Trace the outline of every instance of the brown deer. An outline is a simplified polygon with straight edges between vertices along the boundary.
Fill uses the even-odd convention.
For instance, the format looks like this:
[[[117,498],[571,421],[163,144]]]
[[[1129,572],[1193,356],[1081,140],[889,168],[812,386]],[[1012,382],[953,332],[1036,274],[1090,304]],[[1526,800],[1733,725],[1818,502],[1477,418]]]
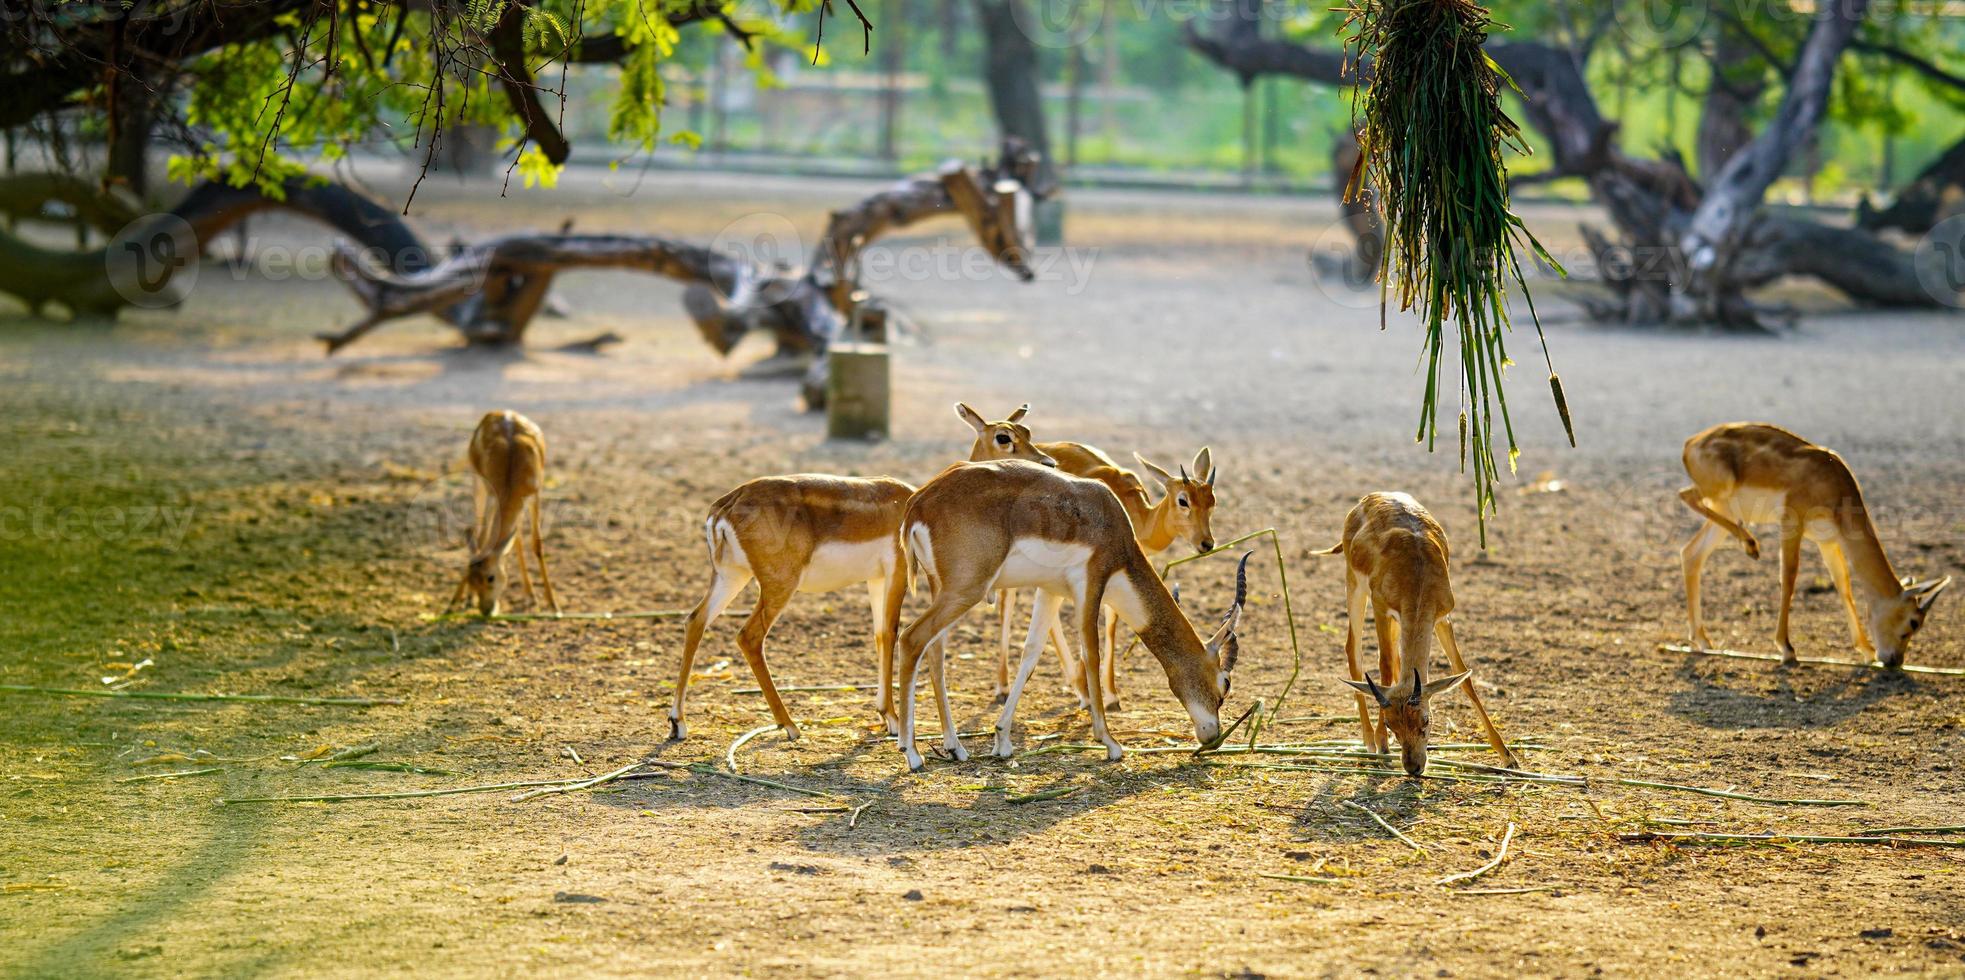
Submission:
[[[941,719],[944,750],[958,761],[968,757],[957,734],[945,687],[945,638],[952,625],[995,591],[1022,587],[1039,590],[1023,658],[995,730],[994,754],[1008,758],[1013,752],[1011,733],[1016,703],[1042,649],[1047,625],[1065,599],[1076,602],[1093,730],[1113,762],[1123,757],[1123,749],[1107,731],[1099,684],[1101,651],[1099,609],[1108,602],[1162,664],[1173,692],[1193,719],[1197,739],[1208,745],[1220,734],[1220,713],[1236,658],[1235,632],[1243,605],[1240,594],[1216,635],[1204,642],[1178,606],[1139,545],[1124,509],[1105,485],[1019,460],[953,465],[923,486],[908,503],[901,533],[911,561],[925,574],[933,595],[928,609],[899,636],[898,688],[902,706],[900,744],[910,770],[918,771],[924,763],[914,744],[914,688],[921,659],[933,648],[931,675]]]
[[[1141,548],[1150,557],[1161,554],[1177,540],[1185,540],[1201,554],[1214,549],[1211,519],[1215,504],[1215,471],[1210,449],[1204,446],[1192,460],[1193,476],[1182,466],[1178,478],[1136,453],[1133,458],[1160,482],[1163,493],[1158,503],[1152,501],[1140,476],[1123,468],[1097,448],[1074,442],[1037,443],[1037,449],[1055,459],[1061,471],[1101,482],[1111,490],[1125,508]],[[1119,635],[1117,613],[1108,606],[1104,613],[1105,649],[1103,685],[1109,712],[1120,708],[1116,668]],[[1010,677],[1011,621],[1015,606],[1014,591],[999,594],[999,645],[997,692],[999,701],[1007,697]],[[1060,620],[1054,617],[1049,626],[1052,643],[1059,651],[1071,688],[1083,706],[1088,696],[1078,659],[1073,655]]]
[[[1785,666],[1799,662],[1789,634],[1789,616],[1803,539],[1814,543],[1843,601],[1855,647],[1890,668],[1902,667],[1909,642],[1926,621],[1932,605],[1952,579],[1918,582],[1898,578],[1881,545],[1855,477],[1838,454],[1771,424],[1728,422],[1690,437],[1683,449],[1683,463],[1693,482],[1679,496],[1707,521],[1681,551],[1692,646],[1710,649],[1701,613],[1700,581],[1704,563],[1726,532],[1740,541],[1751,558],[1759,559],[1759,545],[1746,525],[1777,522],[1781,532],[1781,595],[1776,637]]]
[[[795,593],[828,593],[864,582],[869,594],[880,678],[880,713],[890,732],[899,730],[892,700],[893,641],[908,581],[898,534],[904,506],[914,487],[895,479],[860,479],[814,474],[754,478],[715,501],[703,526],[713,573],[708,593],[688,617],[680,672],[670,713],[671,741],[686,737],[685,700],[694,660],[704,632],[751,580],[758,582],[758,602],[740,630],[738,643],[776,721],[790,740],[799,734],[772,681],[764,654],[764,639]],[[1031,444],[1029,430],[1019,422],[1029,411],[1027,403],[1002,422],[985,422],[964,403],[955,410],[977,430],[970,457],[979,459],[1014,458],[1048,462]]]
[[[1387,732],[1398,737],[1404,770],[1416,778],[1426,769],[1432,697],[1463,686],[1491,745],[1510,768],[1520,765],[1484,709],[1459,650],[1448,615],[1456,607],[1448,575],[1449,549],[1443,527],[1412,497],[1403,493],[1370,493],[1349,511],[1339,545],[1314,554],[1340,554],[1346,559],[1347,630],[1345,649],[1350,677],[1345,683],[1354,688],[1363,740],[1369,751],[1388,752]],[[1376,629],[1380,661],[1377,681],[1361,669],[1357,647],[1369,602]],[[1428,660],[1435,637],[1443,648],[1455,674],[1428,681]],[[1373,726],[1369,709],[1374,702],[1380,711],[1379,724]]]
[[[516,552],[521,577],[528,600],[537,601],[520,539],[521,521],[530,502],[530,542],[548,605],[557,614],[560,610],[547,567],[541,530],[540,495],[545,480],[546,452],[543,434],[535,423],[514,411],[491,411],[480,420],[469,445],[468,460],[475,474],[473,526],[467,538],[471,558],[448,607],[455,610],[470,594],[482,615],[497,615],[509,577],[502,572],[506,555]]]

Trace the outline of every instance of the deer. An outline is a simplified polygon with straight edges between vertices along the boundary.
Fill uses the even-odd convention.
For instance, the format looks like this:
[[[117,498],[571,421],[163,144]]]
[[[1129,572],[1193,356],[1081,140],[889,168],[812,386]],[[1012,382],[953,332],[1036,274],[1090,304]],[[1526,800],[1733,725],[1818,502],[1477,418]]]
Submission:
[[[781,731],[793,742],[800,734],[770,676],[763,649],[768,633],[796,593],[831,593],[863,583],[868,591],[880,677],[879,713],[890,735],[900,729],[892,701],[893,642],[908,584],[899,531],[905,504],[916,488],[895,478],[862,479],[816,474],[754,478],[714,501],[702,526],[712,569],[710,587],[687,619],[680,671],[669,716],[671,742],[686,738],[685,708],[687,687],[703,634],[753,579],[758,583],[758,601],[739,632],[738,644]],[[1002,422],[985,422],[969,405],[958,403],[955,412],[977,431],[970,452],[971,459],[1018,458],[1046,464],[1050,459],[1034,448],[1029,429],[1020,423],[1030,406],[1023,405]]]
[[[476,478],[473,497],[474,518],[465,540],[470,554],[464,575],[447,607],[456,610],[469,594],[483,616],[498,614],[509,577],[502,573],[506,555],[516,553],[522,582],[529,601],[537,601],[521,541],[521,522],[530,503],[530,542],[548,605],[556,615],[560,610],[547,567],[541,529],[540,494],[545,481],[546,451],[543,434],[536,424],[517,412],[502,410],[486,413],[473,432],[467,458]]]
[[[1491,745],[1510,769],[1520,765],[1486,712],[1463,659],[1448,615],[1456,608],[1449,578],[1449,547],[1443,527],[1418,501],[1405,493],[1377,492],[1364,495],[1347,515],[1339,544],[1314,554],[1344,556],[1348,620],[1345,650],[1350,677],[1343,682],[1354,689],[1363,743],[1371,753],[1389,752],[1388,732],[1399,740],[1402,766],[1409,777],[1422,777],[1427,764],[1431,700],[1441,694],[1463,688]],[[1358,646],[1368,604],[1372,610],[1380,659],[1377,679],[1361,669]],[[1455,673],[1428,681],[1428,660],[1436,638]],[[1375,726],[1369,711],[1374,704],[1380,712]]]
[[[1840,455],[1784,429],[1767,423],[1726,423],[1704,430],[1685,442],[1682,459],[1693,484],[1680,490],[1680,498],[1706,521],[1681,550],[1691,645],[1698,650],[1712,649],[1702,617],[1700,582],[1705,562],[1727,533],[1739,541],[1751,559],[1759,560],[1759,544],[1747,525],[1777,522],[1780,528],[1781,586],[1776,638],[1785,667],[1799,663],[1789,632],[1789,617],[1804,539],[1814,544],[1842,600],[1856,649],[1891,669],[1902,668],[1910,640],[1926,622],[1932,606],[1952,577],[1921,581],[1898,577],[1882,546],[1856,478]]]
[[[1192,459],[1193,475],[1182,465],[1178,478],[1135,452],[1133,459],[1160,483],[1163,493],[1158,503],[1152,501],[1142,479],[1093,446],[1073,442],[1037,443],[1037,448],[1057,461],[1060,471],[1106,484],[1125,508],[1141,548],[1150,558],[1165,552],[1176,540],[1185,540],[1199,553],[1210,552],[1215,544],[1210,522],[1215,505],[1215,470],[1210,449],[1204,446]],[[1015,593],[1008,591],[999,594],[999,650],[996,685],[998,702],[1007,697],[1010,678],[1010,656]],[[1118,657],[1118,619],[1110,606],[1105,611],[1105,648],[1103,688],[1108,698],[1107,711],[1119,710],[1116,664]],[[1088,696],[1078,664],[1066,640],[1061,620],[1055,619],[1049,624],[1052,642],[1058,649],[1072,690],[1083,707]]]
[[[932,597],[928,608],[899,636],[897,681],[902,708],[899,743],[909,770],[918,773],[925,764],[915,745],[915,686],[923,658],[933,649],[929,671],[942,724],[944,752],[957,761],[967,760],[947,698],[945,640],[953,625],[995,591],[1020,588],[1037,589],[1034,612],[1020,664],[994,730],[993,754],[1004,759],[1015,754],[1011,734],[1017,702],[1042,650],[1048,624],[1066,599],[1076,603],[1093,731],[1111,762],[1123,759],[1124,749],[1107,730],[1100,688],[1100,607],[1109,603],[1162,664],[1172,692],[1188,712],[1201,745],[1212,745],[1221,734],[1220,711],[1229,691],[1238,652],[1237,632],[1245,597],[1245,580],[1220,627],[1205,642],[1180,608],[1140,546],[1124,507],[1104,484],[1019,460],[954,464],[923,486],[908,502],[901,532],[910,562],[927,580]]]

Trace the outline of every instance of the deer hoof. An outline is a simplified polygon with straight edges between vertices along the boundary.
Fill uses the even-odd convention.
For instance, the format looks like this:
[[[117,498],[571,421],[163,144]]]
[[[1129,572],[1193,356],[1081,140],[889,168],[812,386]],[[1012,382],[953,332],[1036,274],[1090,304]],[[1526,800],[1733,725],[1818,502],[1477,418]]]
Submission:
[[[920,773],[925,767],[925,762],[918,752],[912,749],[909,749],[904,752],[904,757],[906,761],[908,768],[911,773]]]
[[[1743,541],[1743,545],[1746,552],[1751,559],[1757,560],[1761,557],[1760,550],[1757,540],[1750,537]]]
[[[677,742],[686,739],[686,725],[680,720],[674,717],[670,718],[671,728],[668,738],[669,742]]]
[[[794,724],[788,724],[781,727],[788,742],[796,742],[800,737],[800,732]]]

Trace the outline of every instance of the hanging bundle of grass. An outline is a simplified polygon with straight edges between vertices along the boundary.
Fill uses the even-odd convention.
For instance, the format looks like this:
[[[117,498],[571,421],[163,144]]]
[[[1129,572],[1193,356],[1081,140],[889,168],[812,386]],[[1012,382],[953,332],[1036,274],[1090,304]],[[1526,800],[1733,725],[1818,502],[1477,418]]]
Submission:
[[[1384,214],[1386,244],[1381,261],[1381,323],[1394,293],[1401,311],[1415,310],[1425,323],[1427,380],[1417,440],[1433,449],[1437,434],[1447,320],[1453,320],[1459,332],[1460,441],[1462,470],[1471,462],[1483,547],[1486,516],[1494,510],[1496,477],[1494,409],[1498,406],[1510,473],[1519,455],[1503,389],[1503,368],[1511,362],[1505,350],[1507,280],[1529,293],[1514,248],[1525,245],[1560,273],[1560,267],[1510,209],[1504,148],[1528,152],[1517,124],[1501,110],[1501,86],[1514,84],[1482,49],[1491,25],[1488,10],[1471,0],[1356,0],[1346,9],[1347,55],[1365,79],[1352,103],[1362,153],[1346,194],[1355,200],[1367,185],[1375,189]],[[1574,435],[1562,387],[1541,340],[1556,405],[1572,447]],[[1530,299],[1527,307],[1541,339],[1541,328]]]

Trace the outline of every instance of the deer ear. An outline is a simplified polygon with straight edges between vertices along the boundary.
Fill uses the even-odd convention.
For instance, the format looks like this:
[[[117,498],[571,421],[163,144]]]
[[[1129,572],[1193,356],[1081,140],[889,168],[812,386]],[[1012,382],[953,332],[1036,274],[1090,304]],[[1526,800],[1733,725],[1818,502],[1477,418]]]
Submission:
[[[1364,680],[1358,681],[1345,678],[1339,678],[1343,683],[1368,696],[1381,708],[1389,707],[1389,702],[1383,688],[1377,686],[1367,672]]]
[[[1465,682],[1471,677],[1471,671],[1464,671],[1457,674],[1427,682],[1424,686],[1424,693],[1428,698],[1451,690]]]
[[[1008,416],[1007,420],[1011,422],[1021,422],[1030,409],[1029,403],[1024,403],[1017,409]]]
[[[1211,483],[1212,468],[1211,449],[1204,446],[1194,457],[1192,465],[1195,478],[1205,483]]]
[[[1924,583],[1917,587],[1918,600],[1917,607],[1920,613],[1926,612],[1934,603],[1937,597],[1948,587],[1952,580],[1949,575],[1941,579]]]
[[[970,407],[964,403],[958,402],[955,406],[956,415],[974,429],[978,434],[982,434],[987,428],[987,423]]]
[[[1137,462],[1163,484],[1171,484],[1175,478],[1165,470],[1135,452],[1134,457]]]

